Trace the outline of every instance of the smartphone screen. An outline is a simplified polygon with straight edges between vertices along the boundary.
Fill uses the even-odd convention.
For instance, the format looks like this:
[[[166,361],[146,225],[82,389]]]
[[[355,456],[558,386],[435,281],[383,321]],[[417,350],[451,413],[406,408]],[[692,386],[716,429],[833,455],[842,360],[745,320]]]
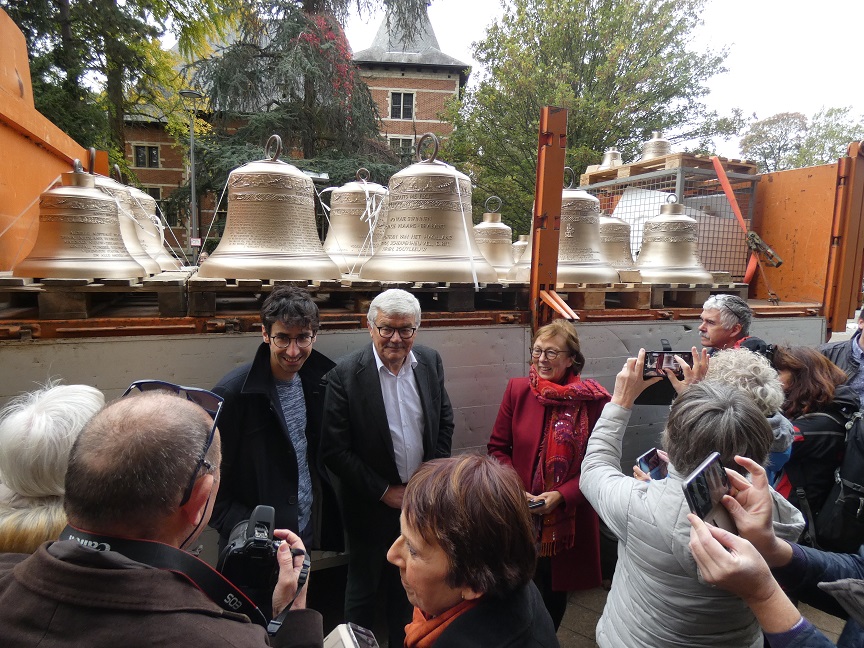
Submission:
[[[683,370],[674,357],[676,355],[680,356],[689,366],[693,365],[692,351],[646,351],[643,372],[643,378],[666,377],[664,369],[672,369],[675,374],[679,379],[683,379]]]
[[[650,478],[654,480],[664,479],[668,473],[668,468],[667,464],[660,456],[656,448],[652,448],[637,459],[637,463],[642,471],[649,474]]]
[[[721,501],[722,497],[729,492],[729,486],[728,477],[720,460],[719,453],[715,452],[710,454],[703,463],[687,477],[682,485],[686,499],[691,511],[706,522],[734,533],[738,532],[731,517]]]

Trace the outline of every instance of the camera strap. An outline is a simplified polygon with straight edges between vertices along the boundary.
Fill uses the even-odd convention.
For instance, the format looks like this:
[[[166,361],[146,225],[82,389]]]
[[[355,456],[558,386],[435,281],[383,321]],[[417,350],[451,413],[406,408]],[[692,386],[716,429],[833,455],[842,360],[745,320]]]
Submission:
[[[170,571],[183,577],[204,593],[209,599],[227,611],[244,614],[254,623],[267,628],[268,622],[263,614],[245,594],[205,562],[178,548],[155,541],[120,538],[90,533],[67,525],[60,536],[60,540],[74,540],[85,547],[99,551],[113,551],[135,561],[155,568]]]

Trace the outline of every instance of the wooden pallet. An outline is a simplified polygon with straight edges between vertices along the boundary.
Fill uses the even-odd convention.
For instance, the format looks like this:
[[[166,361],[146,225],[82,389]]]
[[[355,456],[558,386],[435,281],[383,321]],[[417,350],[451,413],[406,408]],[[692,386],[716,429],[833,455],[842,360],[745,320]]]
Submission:
[[[565,300],[573,310],[601,310],[606,308],[647,310],[651,303],[651,289],[650,285],[631,283],[613,283],[611,284],[558,284],[556,290],[559,294],[566,295]]]
[[[473,283],[437,282],[402,282],[368,281],[354,279],[321,281],[267,280],[203,278],[195,276],[188,280],[188,292],[189,316],[215,317],[230,297],[245,297],[249,299],[248,307],[259,303],[263,297],[279,285],[292,285],[306,289],[314,298],[318,298],[321,308],[343,308],[355,313],[366,313],[372,299],[382,291],[392,288],[400,288],[412,293],[418,298],[424,311],[465,312],[488,309],[527,309],[528,295],[528,284],[480,284],[480,290],[476,292]]]
[[[740,283],[717,283],[713,284],[650,284],[651,297],[650,302],[650,308],[657,309],[673,307],[682,308],[700,308],[711,295],[722,294],[734,294],[746,300],[748,297],[749,285]]]
[[[653,171],[685,168],[714,169],[713,164],[709,156],[697,155],[686,153],[673,153],[668,155],[601,170],[590,170],[580,176],[580,186],[585,186],[605,181],[635,176]],[[720,161],[727,173],[734,173],[750,175],[758,175],[758,168],[756,164],[740,160],[720,157]]]
[[[5,308],[37,307],[39,319],[53,320],[68,319],[85,319],[93,317],[99,312],[123,299],[132,296],[155,295],[160,317],[185,317],[187,312],[186,282],[193,271],[168,271],[140,281],[136,279],[42,278],[37,280],[7,276],[0,277],[0,303]]]

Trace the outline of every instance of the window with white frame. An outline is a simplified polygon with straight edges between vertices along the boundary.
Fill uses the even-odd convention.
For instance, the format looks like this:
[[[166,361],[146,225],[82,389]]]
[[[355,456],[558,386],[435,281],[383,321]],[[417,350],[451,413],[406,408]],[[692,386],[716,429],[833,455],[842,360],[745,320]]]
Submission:
[[[389,137],[389,144],[392,151],[399,156],[411,156],[414,152],[414,140],[411,138],[407,138]]]
[[[396,92],[391,92],[390,118],[394,119],[409,120],[413,119],[414,113],[414,93]]]
[[[134,159],[134,167],[151,168],[159,168],[159,146],[143,145],[136,145],[133,147]]]

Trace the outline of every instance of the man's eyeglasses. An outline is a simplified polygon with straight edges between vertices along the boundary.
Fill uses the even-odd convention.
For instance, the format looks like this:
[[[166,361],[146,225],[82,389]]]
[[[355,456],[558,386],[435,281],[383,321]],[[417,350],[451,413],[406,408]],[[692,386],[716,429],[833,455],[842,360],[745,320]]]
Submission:
[[[410,327],[394,328],[386,326],[376,326],[380,336],[386,339],[392,338],[392,337],[397,331],[402,340],[409,339],[413,337],[417,329],[416,327]]]
[[[315,338],[315,334],[301,334],[293,338],[287,335],[279,333],[274,335],[269,336],[275,346],[282,349],[288,348],[293,340],[299,348],[305,348],[310,346]]]
[[[561,351],[552,349],[542,349],[538,347],[531,348],[531,356],[534,358],[539,358],[544,355],[549,360],[555,360],[559,355],[567,353],[565,351]]]
[[[140,380],[132,383],[123,394],[124,398],[134,390],[142,392],[157,391],[170,391],[198,405],[210,414],[213,420],[213,424],[202,450],[180,504],[181,507],[189,501],[199,472],[203,466],[209,470],[213,468],[205,458],[212,444],[217,426],[218,419],[224,399],[211,391],[193,387],[187,387],[160,380]]]

